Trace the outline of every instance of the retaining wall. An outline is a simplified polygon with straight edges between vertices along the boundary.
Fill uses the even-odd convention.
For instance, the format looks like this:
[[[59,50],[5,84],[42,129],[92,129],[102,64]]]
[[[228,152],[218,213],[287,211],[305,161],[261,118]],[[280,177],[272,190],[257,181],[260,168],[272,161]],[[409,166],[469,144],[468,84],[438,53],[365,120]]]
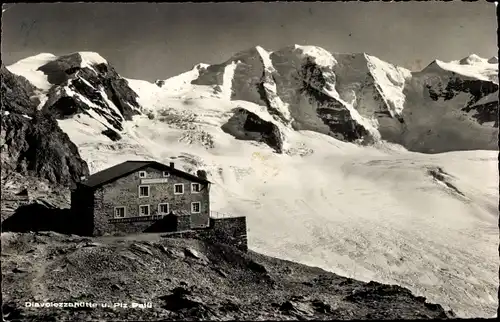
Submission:
[[[200,239],[208,241],[230,245],[246,252],[248,249],[246,217],[234,217],[228,218],[210,219],[210,224],[209,228],[179,232],[173,232],[161,236],[168,238],[189,238]]]

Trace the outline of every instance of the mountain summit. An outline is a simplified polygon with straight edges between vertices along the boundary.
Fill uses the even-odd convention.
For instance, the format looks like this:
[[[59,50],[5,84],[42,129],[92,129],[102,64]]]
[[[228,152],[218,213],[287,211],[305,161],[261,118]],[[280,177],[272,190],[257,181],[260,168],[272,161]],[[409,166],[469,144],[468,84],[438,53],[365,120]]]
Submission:
[[[153,111],[163,104],[161,100],[154,103],[151,99],[162,97],[167,93],[185,93],[198,86],[211,88],[214,97],[227,101],[245,101],[264,107],[276,129],[273,133],[277,140],[285,140],[281,127],[299,131],[307,130],[325,134],[345,142],[368,144],[382,140],[398,144],[412,151],[432,153],[460,150],[483,149],[496,149],[494,137],[498,127],[497,117],[498,65],[473,54],[461,60],[447,63],[437,60],[419,72],[412,72],[364,53],[354,54],[331,53],[319,47],[294,45],[271,52],[259,46],[237,53],[224,63],[212,65],[198,64],[190,71],[170,79],[157,81],[154,90],[149,83],[123,79],[106,60],[96,53],[81,52],[59,57],[49,54],[42,54],[22,60],[8,68],[12,73],[25,77],[37,88],[36,95],[41,102],[40,108],[52,111],[60,120],[82,113],[101,123],[102,131],[116,138],[123,129],[122,122],[140,114],[143,108]]]
[[[209,149],[224,144],[203,127],[210,124],[232,138],[264,144],[271,151],[282,154],[304,154],[295,147],[294,139],[299,133],[312,132],[323,134],[345,143],[361,145],[397,144],[410,151],[430,153],[464,150],[495,150],[498,127],[498,65],[476,55],[470,55],[458,61],[446,62],[436,60],[419,72],[413,72],[386,62],[365,53],[343,54],[329,52],[320,47],[293,45],[271,52],[257,46],[237,53],[225,62],[218,64],[196,64],[193,69],[175,77],[153,83],[121,77],[106,59],[94,52],[79,52],[61,56],[44,53],[24,59],[10,66],[2,67],[2,74],[7,82],[2,83],[8,94],[22,90],[22,96],[17,95],[3,108],[6,112],[33,117],[35,113],[52,116],[73,141],[78,142],[80,153],[88,146],[92,154],[96,153],[88,142],[119,142],[121,149],[131,149],[147,158],[163,158],[162,154],[155,154],[145,147],[134,148],[137,124],[153,128],[158,121],[183,132],[179,141]],[[73,174],[63,176],[74,181],[83,170],[75,170]],[[90,160],[89,169],[102,167],[104,163]],[[53,170],[46,171],[53,182],[55,177]],[[8,161],[11,168],[19,167],[15,161]],[[8,153],[17,155],[16,148]],[[182,108],[175,104],[184,101]]]
[[[496,144],[492,138],[496,135],[498,114],[496,105],[491,100],[498,95],[498,65],[475,55],[471,55],[459,61],[447,63],[436,60],[422,71],[413,73],[406,69],[398,67],[366,54],[332,54],[319,47],[294,45],[270,53],[259,46],[237,53],[224,63],[197,68],[196,75],[192,73],[191,85],[212,86],[222,99],[251,102],[266,108],[276,122],[297,130],[309,130],[325,134],[347,142],[372,142],[380,139],[399,144],[413,151],[432,153],[459,150],[482,149],[496,149]],[[171,83],[172,90],[176,85]]]

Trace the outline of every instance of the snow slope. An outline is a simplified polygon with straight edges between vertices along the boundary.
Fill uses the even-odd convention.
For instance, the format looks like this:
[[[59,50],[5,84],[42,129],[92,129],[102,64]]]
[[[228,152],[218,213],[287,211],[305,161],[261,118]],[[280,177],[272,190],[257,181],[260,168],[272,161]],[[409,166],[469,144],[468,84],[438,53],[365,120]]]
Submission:
[[[310,131],[292,131],[282,126],[288,142],[286,154],[274,154],[266,145],[238,140],[220,130],[220,126],[229,118],[231,109],[238,106],[251,110],[267,120],[274,121],[264,108],[248,102],[223,100],[209,96],[209,91],[191,91],[181,99],[152,91],[142,92],[140,97],[154,107],[155,120],[137,115],[127,128],[128,134],[119,142],[112,142],[97,133],[85,133],[90,128],[82,121],[68,120],[60,121],[61,126],[78,146],[94,172],[129,159],[154,159],[166,162],[172,160],[189,172],[199,168],[206,169],[214,185],[212,191],[212,209],[223,213],[248,216],[249,248],[266,254],[315,266],[358,279],[398,284],[456,311],[461,316],[493,316],[497,306],[498,231],[497,222],[498,179],[496,173],[496,153],[484,151],[460,152],[432,155],[408,152],[385,143],[372,147],[361,147]],[[440,181],[431,174],[440,173],[440,169],[446,173]]]
[[[481,58],[476,55],[472,55],[459,61],[445,62],[436,59],[436,64],[445,70],[453,72],[457,74],[473,78],[489,81],[494,81],[498,82],[498,63],[490,63],[485,59]]]
[[[193,69],[181,74],[170,78],[165,80],[159,80],[155,83],[162,85],[158,87],[160,87],[165,91],[169,91],[172,95],[179,94],[191,90],[192,87],[191,82],[199,76],[200,70],[202,70],[209,66],[208,64],[200,63],[193,67]],[[136,81],[136,86],[139,86],[140,80],[132,80],[132,82]],[[146,82],[144,86],[148,86],[149,82]]]
[[[47,77],[42,71],[38,70],[39,67],[58,58],[54,55],[49,53],[41,53],[41,54],[23,59],[9,66],[8,67],[9,71],[14,74],[22,76],[29,80],[36,87],[42,90],[48,91],[52,86],[47,79]]]
[[[81,62],[80,67],[83,68],[92,68],[92,66],[102,64],[107,64],[107,60],[105,59],[97,53],[93,52],[78,52],[79,55],[81,59]]]
[[[249,245],[251,249],[273,256],[316,266],[359,279],[399,284],[465,317],[490,317],[496,314],[498,277],[498,193],[497,152],[488,151],[452,152],[432,155],[410,152],[400,146],[381,140],[369,146],[360,146],[313,131],[295,129],[277,119],[265,104],[237,99],[225,90],[215,93],[213,85],[195,85],[188,83],[210,67],[203,66],[175,79],[167,80],[168,88],[139,80],[128,80],[128,84],[138,95],[137,101],[145,112],[122,122],[121,140],[113,141],[101,133],[106,127],[91,114],[81,114],[59,121],[59,125],[79,148],[80,154],[88,163],[92,173],[126,160],[153,159],[162,162],[175,161],[177,166],[191,172],[201,168],[206,170],[212,183],[212,210],[233,215],[247,215]],[[368,106],[368,94],[386,95],[386,100],[392,100],[395,114],[399,111],[396,103],[403,97],[393,93],[408,74],[385,64],[378,75],[366,76],[371,85],[356,89],[363,82],[349,82],[361,74],[349,73],[334,75],[333,70],[324,70],[329,81],[335,80],[337,100],[364,114],[360,105]],[[234,115],[235,108],[242,108],[275,125],[284,136],[284,153],[279,154],[263,142],[238,140],[220,128]],[[257,48],[250,58],[241,57],[233,75],[229,69],[225,79],[244,77],[241,71],[267,54]],[[276,92],[285,102],[284,81],[277,79]],[[268,53],[275,69],[284,72],[275,53]],[[364,98],[348,99],[349,83],[355,95],[362,94]],[[214,67],[222,82],[226,66]],[[373,58],[358,55],[350,60],[362,62]],[[385,81],[389,83],[382,90],[374,86]]]
[[[263,48],[257,45],[256,49],[261,57],[264,69],[264,77],[265,81],[263,85],[264,90],[268,99],[268,104],[281,115],[283,116],[286,125],[291,121],[291,117],[289,109],[289,104],[284,103],[279,96],[278,93],[276,84],[271,75],[276,72],[271,60],[270,56],[272,52],[268,52]]]

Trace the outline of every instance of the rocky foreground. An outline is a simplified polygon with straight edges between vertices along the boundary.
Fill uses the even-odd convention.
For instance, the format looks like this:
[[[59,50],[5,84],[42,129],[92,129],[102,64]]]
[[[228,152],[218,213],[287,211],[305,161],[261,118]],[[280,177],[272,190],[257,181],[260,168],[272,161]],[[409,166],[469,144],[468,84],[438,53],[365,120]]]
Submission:
[[[17,321],[148,320],[261,320],[410,319],[451,318],[453,313],[444,311],[440,305],[426,303],[424,297],[415,297],[407,289],[372,282],[366,283],[343,277],[315,268],[250,252],[244,253],[227,246],[208,244],[198,240],[162,238],[158,235],[87,238],[57,234],[52,232],[26,233],[5,232],[1,234],[2,248],[2,312],[5,320]],[[34,307],[49,302],[60,303],[61,307]]]

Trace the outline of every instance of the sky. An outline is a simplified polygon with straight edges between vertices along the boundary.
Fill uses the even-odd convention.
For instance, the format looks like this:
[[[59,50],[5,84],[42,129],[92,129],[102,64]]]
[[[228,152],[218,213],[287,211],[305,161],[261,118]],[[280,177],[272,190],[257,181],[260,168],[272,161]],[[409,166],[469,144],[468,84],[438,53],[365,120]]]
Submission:
[[[11,4],[2,16],[2,60],[7,66],[23,58],[43,52],[62,55],[80,51],[96,51],[108,60],[122,76],[153,81],[177,75],[190,69],[198,63],[222,63],[235,53],[259,45],[270,51],[294,44],[320,46],[332,52],[365,52],[388,62],[414,70],[423,68],[435,59],[447,61],[460,59],[474,53],[486,58],[498,55],[495,4],[482,1],[471,3],[459,1],[443,2],[344,2],[206,3],[65,3]]]

